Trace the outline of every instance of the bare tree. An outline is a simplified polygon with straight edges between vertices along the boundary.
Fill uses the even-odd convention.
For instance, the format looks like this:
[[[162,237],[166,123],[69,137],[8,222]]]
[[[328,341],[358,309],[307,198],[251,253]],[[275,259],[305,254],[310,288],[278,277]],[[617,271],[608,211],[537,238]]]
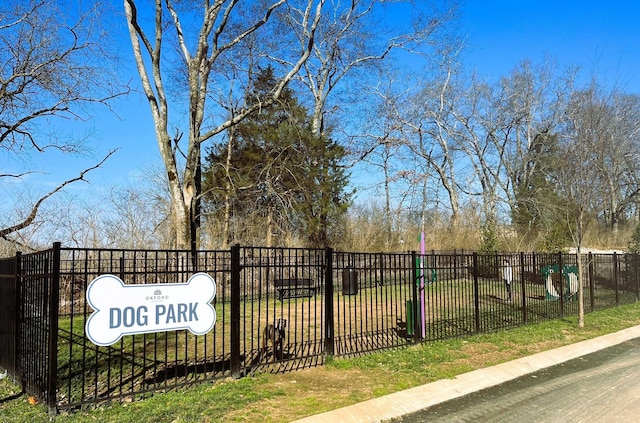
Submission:
[[[558,73],[552,59],[547,58],[541,65],[535,65],[528,61],[523,61],[507,75],[503,77],[491,88],[487,111],[483,113],[482,128],[491,149],[498,172],[495,179],[494,197],[510,215],[512,224],[519,232],[521,242],[539,242],[541,233],[547,237],[551,214],[548,202],[553,202],[554,195],[545,176],[555,162],[553,151],[557,137],[562,125],[569,98],[572,91],[575,70],[571,68]]]
[[[567,125],[563,138],[562,149],[560,154],[561,160],[564,165],[557,168],[555,174],[557,189],[561,192],[565,202],[559,206],[563,220],[571,234],[576,253],[578,270],[579,327],[584,327],[584,307],[582,251],[584,236],[592,215],[598,208],[601,198],[596,187],[600,185],[602,164],[599,156],[595,153],[601,143],[602,129],[608,116],[606,105],[593,84],[590,89],[574,92],[567,111]]]
[[[630,216],[631,206],[636,202],[640,192],[640,186],[638,178],[640,174],[640,166],[638,162],[640,155],[639,145],[640,135],[640,97],[621,93],[616,89],[609,94],[604,93],[598,94],[599,90],[594,87],[587,92],[594,92],[597,98],[591,97],[588,104],[581,108],[582,113],[598,113],[602,117],[593,123],[593,129],[597,134],[588,149],[597,159],[594,165],[599,173],[598,184],[593,187],[599,189],[595,195],[600,196],[603,200],[601,208],[597,213],[607,225],[617,234],[619,222]]]
[[[318,138],[336,135],[332,130],[339,125],[332,125],[330,119],[336,120],[339,115],[342,130],[350,126],[347,122],[352,122],[355,110],[370,102],[364,98],[369,95],[377,95],[374,88],[378,80],[387,78],[397,69],[390,61],[396,54],[429,50],[429,46],[444,41],[435,34],[451,20],[454,8],[450,2],[444,2],[440,10],[431,3],[420,3],[408,1],[390,2],[383,0],[357,0],[353,1],[333,1],[328,4],[322,18],[311,55],[302,68],[299,79],[308,93],[313,131]],[[306,35],[298,29],[303,12],[292,8],[290,13],[282,17],[300,42]],[[390,146],[389,142],[377,144],[378,140],[388,138],[381,133],[373,136],[371,145],[365,147],[356,145],[351,150],[373,152],[377,146],[387,150]],[[387,13],[398,13],[401,17],[394,20],[384,19]],[[357,135],[350,140],[367,138]],[[378,157],[387,157],[388,150]],[[388,166],[382,164],[381,169],[388,170]],[[384,184],[391,182],[386,175]],[[365,154],[357,154],[361,158],[367,158]],[[323,166],[321,159],[318,166]],[[388,224],[392,216],[388,216]]]
[[[82,121],[91,119],[89,112],[93,104],[106,105],[108,101],[127,90],[117,85],[114,76],[104,64],[112,57],[104,48],[105,35],[97,24],[101,16],[99,2],[84,10],[82,3],[69,3],[73,10],[62,10],[57,3],[38,0],[11,1],[0,14],[0,146],[12,164],[25,163],[22,158],[33,155],[44,155],[53,150],[67,154],[86,153],[88,148],[77,138],[58,133],[53,128],[57,122]],[[77,176],[64,181],[25,205],[20,216],[13,216],[13,220],[0,223],[0,237],[5,239],[33,224],[44,203],[72,183],[85,180],[87,173],[101,166],[112,153],[111,151],[95,165],[81,171]],[[18,170],[14,167],[0,172],[0,180],[21,179],[28,175],[43,172],[37,169]]]
[[[141,16],[136,0],[123,0],[135,59],[145,94],[149,102],[159,148],[166,170],[176,234],[176,247],[180,249],[197,248],[198,203],[201,193],[200,180],[202,144],[241,121],[250,113],[260,108],[264,101],[272,101],[278,97],[288,82],[294,77],[310,55],[324,0],[289,1],[283,0],[252,2],[233,0],[204,1],[200,7],[169,0],[155,0],[153,26],[145,30],[145,16]],[[229,56],[242,59],[243,43],[251,41],[253,37],[264,36],[263,32],[269,30],[272,14],[280,8],[293,3],[301,3],[302,15],[299,22],[304,38],[290,50],[284,49],[289,57],[295,57],[267,99],[260,99],[232,116],[226,115],[214,122],[215,111],[209,108],[208,95],[213,90],[223,91],[227,83],[219,68]],[[169,80],[183,77],[187,95],[186,110],[181,110],[179,98],[169,98],[167,92]],[[172,136],[170,130],[170,109],[179,117],[184,114],[188,125],[183,131],[178,130],[177,134],[187,133],[186,149],[181,149],[181,135]],[[169,64],[180,62],[183,70],[172,73],[165,72]]]
[[[312,101],[312,126],[317,136],[323,135],[325,128],[325,114],[335,109],[329,105],[330,97],[342,83],[348,80],[354,86],[361,86],[357,79],[371,81],[366,72],[374,69],[382,64],[392,51],[401,49],[414,51],[423,50],[439,41],[433,34],[452,19],[454,8],[446,3],[442,10],[437,10],[412,2],[404,2],[411,8],[413,15],[413,22],[407,22],[404,26],[394,27],[389,20],[383,18],[387,8],[397,6],[383,0],[356,0],[347,2],[331,2],[331,8],[323,16],[310,59],[306,61],[301,71],[301,79],[311,95]],[[305,40],[305,34],[298,29],[304,15],[302,10],[292,9],[292,13],[285,17],[301,43]]]
[[[154,167],[144,169],[144,177],[126,186],[101,187],[88,193],[84,191],[80,194],[72,190],[61,192],[41,206],[37,218],[29,227],[14,234],[16,245],[27,246],[36,250],[50,245],[57,240],[66,246],[85,248],[159,248],[166,249],[173,245],[172,237],[168,196],[166,192],[166,184],[161,170]],[[16,206],[22,202],[18,196],[15,200]]]
[[[395,92],[396,81],[390,79],[385,83],[379,83],[376,89],[376,95],[361,125],[359,125],[363,142],[354,142],[351,154],[357,156],[356,160],[365,164],[367,170],[382,174],[382,180],[373,187],[377,195],[381,189],[381,196],[384,200],[383,211],[384,224],[382,225],[385,242],[384,248],[391,248],[393,228],[396,223],[396,218],[404,200],[409,194],[408,188],[402,185],[403,177],[411,172],[406,161],[412,158],[406,156],[406,149],[398,118],[402,104],[406,98],[406,93],[399,93]]]
[[[582,251],[584,235],[590,222],[599,215],[605,214],[613,226],[623,210],[631,204],[640,191],[635,178],[628,175],[638,175],[637,163],[638,107],[637,98],[619,93],[617,89],[606,90],[594,79],[586,89],[574,92],[567,113],[567,122],[564,138],[562,162],[563,166],[558,166],[558,191],[562,193],[567,200],[564,215],[577,252],[579,287],[579,327],[584,326],[583,262]]]
[[[54,195],[62,191],[67,186],[72,183],[79,181],[86,181],[85,176],[87,173],[102,166],[103,164],[113,153],[112,151],[96,165],[80,172],[79,176],[66,180],[33,202],[26,209],[27,213],[19,218],[19,222],[10,226],[4,228],[0,230],[0,238],[7,239],[8,235],[13,234],[26,228],[34,224],[43,204]],[[26,243],[25,247],[30,247]]]
[[[463,98],[463,92],[455,81],[454,76],[456,72],[451,68],[447,66],[442,75],[434,80],[424,82],[424,87],[409,104],[413,111],[409,110],[398,115],[405,132],[408,145],[416,157],[424,163],[423,167],[432,171],[447,196],[451,214],[450,225],[457,225],[460,212],[461,180],[458,172],[460,168],[456,166],[461,158],[462,151],[457,145],[453,110]]]
[[[559,131],[571,87],[571,74],[556,76],[549,64],[536,69],[526,62],[496,83],[489,83],[474,75],[467,75],[452,61],[444,62],[440,75],[424,84],[422,91],[415,97],[414,111],[402,113],[412,151],[431,168],[448,196],[452,211],[452,222],[456,221],[461,201],[480,197],[484,219],[496,219],[500,205],[505,204],[513,209],[516,199],[516,186],[528,184],[536,167],[536,136]]]
[[[499,158],[495,153],[495,149],[487,136],[485,125],[491,97],[491,87],[473,75],[467,80],[467,76],[456,63],[455,56],[442,61],[441,67],[434,75],[419,84],[421,88],[415,92],[405,110],[397,115],[405,136],[407,145],[415,156],[438,182],[440,192],[444,191],[447,198],[450,211],[450,226],[457,226],[460,214],[461,206],[465,200],[480,196],[483,213],[486,218],[494,215],[499,178],[502,167],[499,163]]]

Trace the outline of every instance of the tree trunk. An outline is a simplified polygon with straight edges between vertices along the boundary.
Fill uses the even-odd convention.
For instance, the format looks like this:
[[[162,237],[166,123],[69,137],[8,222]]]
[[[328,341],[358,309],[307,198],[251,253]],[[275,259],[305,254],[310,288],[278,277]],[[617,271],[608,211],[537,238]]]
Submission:
[[[227,155],[225,165],[225,175],[227,181],[225,185],[225,193],[222,236],[222,248],[227,249],[229,245],[230,231],[230,222],[231,216],[230,212],[231,208],[231,193],[232,187],[230,171],[233,151],[233,144],[235,141],[235,131],[234,127],[230,127],[228,132]]]
[[[583,280],[584,282],[583,273],[582,254],[578,246],[576,257],[577,261],[578,285],[578,306],[579,310],[578,321],[578,327],[583,328],[585,324],[584,319],[584,297]]]
[[[578,272],[578,325],[581,329],[585,326],[584,318],[584,294],[583,285],[582,256],[581,250],[584,231],[585,230],[584,219],[584,210],[580,209],[578,215],[576,239],[577,240],[576,253]]]
[[[266,238],[266,247],[270,248],[271,247],[273,246],[273,216],[272,207],[269,206],[268,209],[267,213]]]
[[[178,12],[171,2],[156,1],[153,28],[148,34],[139,23],[152,16],[140,17],[135,0],[124,0],[124,7],[134,56],[144,92],[150,106],[161,156],[167,173],[176,237],[176,248],[196,250],[198,246],[198,229],[200,186],[201,144],[236,124],[261,106],[260,101],[248,106],[240,113],[216,125],[204,124],[209,87],[213,80],[211,72],[222,72],[216,60],[226,51],[242,48],[242,42],[264,26],[277,9],[284,4],[284,0],[275,1],[263,9],[256,9],[256,15],[243,15],[244,30],[235,35],[237,17],[248,10],[242,7],[246,2],[205,2],[202,12],[203,22],[192,51],[188,51],[194,40],[185,35]],[[186,72],[189,99],[188,110],[188,146],[186,152],[178,148],[179,137],[173,140],[168,134],[169,110],[175,103],[167,101],[162,69],[168,60],[163,54],[168,49],[179,53]],[[308,0],[303,19],[305,39],[299,58],[293,61],[289,70],[277,83],[272,92],[272,101],[277,100],[285,87],[298,72],[310,55],[325,0],[320,0],[313,11],[314,0]],[[163,42],[171,41],[165,35],[174,28],[175,44],[170,47],[163,47]],[[182,174],[178,172],[178,163],[184,166]],[[149,13],[151,5],[139,10]],[[180,72],[176,72],[169,77],[180,76]]]

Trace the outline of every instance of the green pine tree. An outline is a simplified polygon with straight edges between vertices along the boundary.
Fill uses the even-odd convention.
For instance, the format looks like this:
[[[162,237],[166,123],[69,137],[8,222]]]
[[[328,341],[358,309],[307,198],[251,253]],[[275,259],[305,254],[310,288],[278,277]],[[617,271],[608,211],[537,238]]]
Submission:
[[[273,68],[265,68],[257,74],[247,95],[256,98],[263,99],[265,106],[232,129],[233,141],[230,151],[225,143],[210,149],[206,159],[205,188],[207,195],[208,212],[220,215],[224,197],[229,199],[235,218],[256,223],[256,219],[261,219],[268,234],[283,237],[287,235],[303,239],[312,247],[329,245],[333,224],[339,216],[346,212],[351,195],[345,192],[349,177],[339,165],[345,155],[344,149],[330,139],[313,136],[308,112],[297,100],[293,91],[287,86],[277,102],[270,101],[270,90],[275,81]],[[248,236],[239,233],[240,228],[236,228],[233,239],[248,242]],[[223,166],[231,152],[230,167]]]

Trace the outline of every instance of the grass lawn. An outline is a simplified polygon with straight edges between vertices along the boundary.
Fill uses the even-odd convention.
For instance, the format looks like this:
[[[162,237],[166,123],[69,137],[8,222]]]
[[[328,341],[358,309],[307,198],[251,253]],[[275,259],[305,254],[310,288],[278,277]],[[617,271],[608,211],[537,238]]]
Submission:
[[[108,404],[99,408],[56,416],[56,422],[217,422],[221,421],[252,422],[283,422],[326,411],[455,375],[609,333],[640,324],[640,302],[587,314],[585,328],[579,329],[575,317],[465,338],[435,342],[393,350],[389,350],[355,358],[334,358],[324,366],[281,374],[266,374],[235,380],[227,380],[203,384],[190,388],[155,394],[142,401],[118,404]],[[0,421],[5,422],[47,422],[51,419],[45,408],[20,392],[19,387],[3,378],[0,382]]]

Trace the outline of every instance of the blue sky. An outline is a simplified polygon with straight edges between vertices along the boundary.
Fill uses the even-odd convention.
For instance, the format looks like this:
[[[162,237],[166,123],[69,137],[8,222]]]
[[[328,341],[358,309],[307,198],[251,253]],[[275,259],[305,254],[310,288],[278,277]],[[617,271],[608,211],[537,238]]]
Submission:
[[[594,71],[611,83],[623,84],[627,91],[640,94],[640,2],[628,0],[620,1],[552,1],[462,0],[459,10],[460,20],[456,23],[461,35],[467,39],[463,60],[468,69],[476,69],[481,76],[496,78],[506,74],[525,58],[539,64],[545,54],[551,54],[561,65],[578,64],[587,75]],[[70,194],[99,190],[103,188],[132,184],[144,177],[144,169],[160,161],[148,105],[139,95],[133,94],[112,105],[118,116],[108,113],[99,113],[98,118],[73,130],[80,135],[90,134],[90,143],[97,151],[94,157],[76,157],[46,156],[45,167],[51,173],[30,177],[29,181],[46,181],[51,185],[66,178],[76,176],[78,171],[95,163],[96,159],[112,148],[119,151],[99,170],[89,175],[92,184],[77,184],[69,190]],[[124,18],[120,16],[124,57],[130,59],[130,46],[126,38]],[[133,86],[139,84],[138,74],[132,73]],[[33,158],[34,163],[39,163],[39,159]]]
[[[521,60],[528,58],[535,62],[540,62],[545,54],[549,54],[561,64],[578,64],[588,75],[594,70],[609,82],[623,84],[632,92],[640,94],[640,2],[633,0],[554,0],[521,1],[495,0],[466,0],[460,8],[461,17],[460,28],[468,33],[465,62],[487,77],[495,77],[506,74]]]

